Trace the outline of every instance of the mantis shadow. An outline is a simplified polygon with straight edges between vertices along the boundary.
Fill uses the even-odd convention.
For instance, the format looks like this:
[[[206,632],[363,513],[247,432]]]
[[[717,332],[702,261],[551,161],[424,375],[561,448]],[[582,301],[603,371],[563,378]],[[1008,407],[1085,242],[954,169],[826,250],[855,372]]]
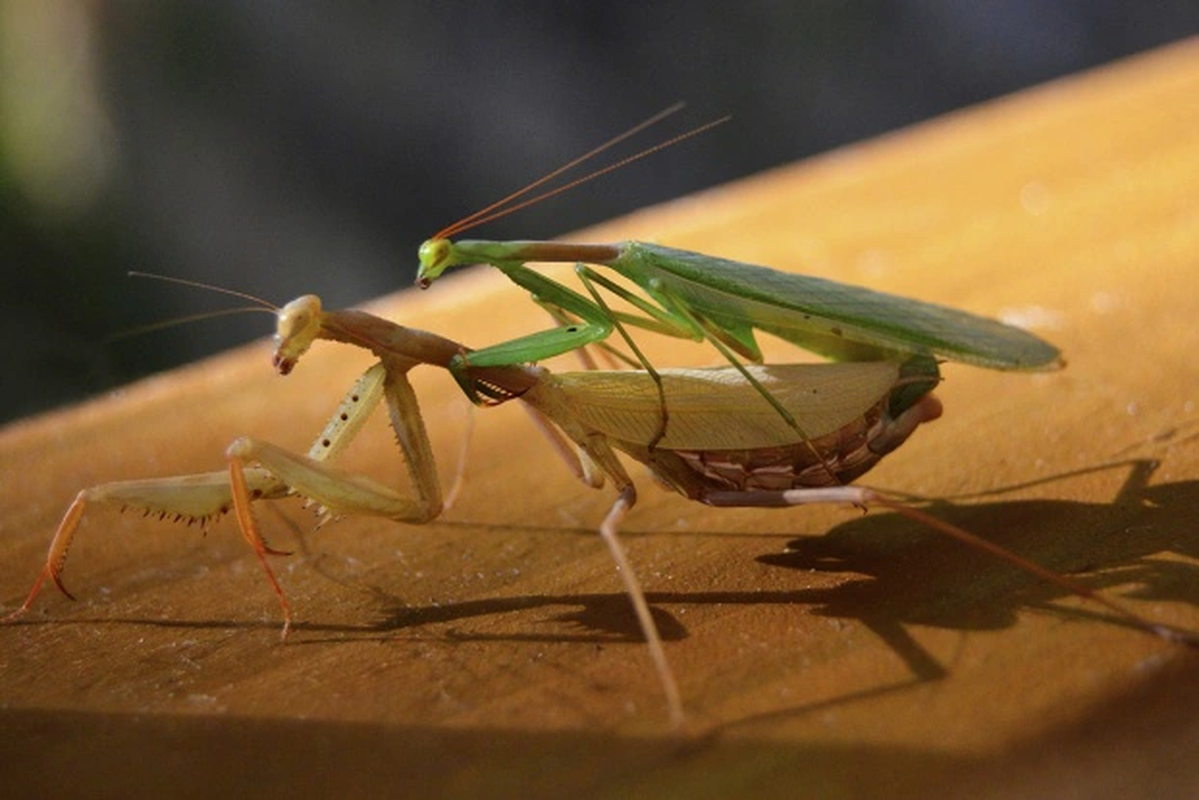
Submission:
[[[836,527],[824,535],[791,540],[785,553],[760,556],[758,562],[808,572],[855,573],[855,577],[831,587],[800,592],[816,615],[858,620],[875,632],[919,675],[936,673],[929,655],[917,648],[905,626],[918,625],[958,630],[995,630],[1013,626],[1021,612],[1031,608],[1072,618],[1090,618],[1126,627],[1129,623],[1081,602],[1067,607],[1054,604],[1071,593],[1015,569],[985,554],[913,525],[899,514],[868,515]],[[1185,602],[1199,607],[1199,566],[1170,556],[1199,558],[1199,542],[1194,538],[1190,511],[1199,506],[1199,480],[1147,488],[1137,478],[1147,477],[1153,467],[1141,466],[1113,503],[1037,500],[958,505],[942,501],[925,508],[939,518],[973,533],[1118,600],[1122,586],[1124,598]]]
[[[1126,622],[1080,602],[1067,607],[1054,603],[1070,594],[895,513],[869,513],[820,535],[792,539],[784,552],[759,555],[758,563],[805,573],[835,573],[849,576],[835,585],[785,591],[647,591],[663,639],[682,640],[690,634],[665,605],[796,605],[811,614],[857,621],[872,629],[923,680],[939,678],[947,671],[906,631],[909,624],[967,631],[1004,629],[1015,624],[1021,612],[1030,609],[1124,626]],[[1199,480],[1148,487],[1156,462],[1138,460],[1102,467],[1130,466],[1130,475],[1116,497],[1106,504],[1046,499],[958,504],[944,500],[927,505],[925,510],[1100,592],[1128,586],[1125,596],[1145,600],[1180,601],[1199,606],[1199,566],[1169,556],[1199,558],[1199,541],[1193,536],[1191,513],[1199,504]],[[412,607],[376,588],[385,617],[367,628],[373,634],[415,629],[469,618],[567,605],[574,609],[551,618],[552,631],[520,633],[441,632],[437,639],[609,642],[642,642],[639,627],[623,594],[529,595]],[[332,631],[326,626],[299,623],[297,629]],[[576,627],[576,633],[564,633],[562,623]],[[1051,482],[1080,473],[1045,479]]]
[[[843,523],[823,534],[792,539],[782,551],[757,555],[757,563],[802,575],[805,587],[756,591],[648,591],[646,596],[664,640],[688,639],[689,630],[669,608],[701,605],[794,606],[796,612],[859,622],[873,632],[905,663],[911,679],[877,690],[886,691],[944,677],[949,671],[908,632],[911,625],[965,631],[1011,628],[1028,609],[1107,624],[1127,624],[1082,602],[1056,603],[1069,594],[893,512],[872,512]],[[1199,541],[1194,535],[1193,510],[1199,507],[1199,480],[1148,486],[1155,462],[1129,461],[1130,475],[1110,503],[1051,500],[1025,500],[963,503],[964,497],[924,505],[929,512],[1118,600],[1121,592],[1131,598],[1199,604]],[[381,616],[367,623],[337,624],[298,620],[288,647],[345,644],[403,633],[404,640],[565,642],[643,645],[641,630],[625,596],[621,592],[528,594],[412,606],[386,588],[376,586],[370,590]],[[520,631],[490,631],[454,626],[459,621],[534,611],[553,608],[554,614]],[[103,623],[135,623],[163,627],[276,628],[276,622],[121,620],[107,618]],[[782,528],[803,512],[777,515]],[[835,582],[812,574],[845,576]],[[1048,483],[1074,474],[1045,479]]]

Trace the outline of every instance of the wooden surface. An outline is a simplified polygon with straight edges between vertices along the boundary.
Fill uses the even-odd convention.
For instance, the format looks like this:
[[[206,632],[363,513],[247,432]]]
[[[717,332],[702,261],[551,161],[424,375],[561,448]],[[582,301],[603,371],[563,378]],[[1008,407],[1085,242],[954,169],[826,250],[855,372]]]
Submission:
[[[0,629],[0,783],[42,795],[82,793],[87,787],[202,795],[214,790],[518,796],[822,795],[1119,796],[1176,792],[1199,782],[1199,654],[1115,624],[1085,604],[886,513],[833,508],[714,512],[658,490],[635,464],[642,499],[625,524],[627,546],[655,607],[691,718],[688,736],[669,732],[656,680],[608,558],[593,531],[613,498],[574,483],[514,405],[477,413],[465,491],[444,522],[416,528],[352,518],[311,533],[311,515],[290,502],[260,515],[276,545],[296,552],[276,562],[298,618],[290,642],[278,643],[279,609],[230,519],[207,533],[98,507],[88,513],[65,576],[79,603],[48,591],[28,618]],[[1199,290],[1199,42],[1190,42],[604,225],[576,239],[642,238],[1019,319],[1062,347],[1070,364],[1061,374],[1009,375],[949,364],[942,391],[946,412],[869,476],[869,484],[939,499],[938,514],[1092,585],[1159,620],[1199,629]],[[0,597],[11,608],[22,598],[59,516],[79,487],[110,480],[220,469],[224,445],[246,432],[302,451],[368,358],[343,346],[321,345],[286,380],[272,374],[265,343],[0,431]],[[498,275],[480,272],[382,300],[374,310],[477,346],[543,327],[545,319]],[[461,444],[467,411],[448,378],[428,370],[416,380],[447,481]],[[389,432],[377,426],[347,462],[377,477],[402,474]],[[657,364],[712,359],[700,348],[653,342]],[[770,344],[773,361],[801,358],[792,347]]]

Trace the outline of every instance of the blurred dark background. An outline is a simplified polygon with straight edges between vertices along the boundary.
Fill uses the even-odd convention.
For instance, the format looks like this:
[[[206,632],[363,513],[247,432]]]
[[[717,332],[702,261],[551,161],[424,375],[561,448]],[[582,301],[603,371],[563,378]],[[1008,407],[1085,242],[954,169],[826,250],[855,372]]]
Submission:
[[[3,368],[0,420],[41,411],[270,332],[273,322],[263,314],[222,318],[112,342],[107,338],[140,325],[231,304],[218,296],[124,276],[133,269],[216,283],[282,302],[302,293],[317,292],[332,306],[349,305],[411,284],[417,245],[431,233],[681,98],[691,105],[662,135],[729,113],[733,122],[631,169],[478,231],[485,238],[544,238],[1172,41],[1199,31],[1199,6],[1192,0],[1135,3],[1095,0],[964,3],[906,0],[869,2],[505,3],[423,2],[316,4],[261,0],[186,2],[86,2],[82,0],[0,0],[0,316]]]

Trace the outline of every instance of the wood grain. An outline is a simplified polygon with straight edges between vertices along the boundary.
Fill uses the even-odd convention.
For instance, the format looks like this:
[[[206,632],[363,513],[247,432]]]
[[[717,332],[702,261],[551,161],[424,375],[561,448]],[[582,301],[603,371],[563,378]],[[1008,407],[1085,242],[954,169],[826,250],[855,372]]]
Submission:
[[[7,787],[72,795],[96,788],[188,796],[226,791],[610,796],[848,795],[1107,796],[1177,792],[1199,781],[1199,657],[1109,621],[1102,612],[886,513],[846,510],[712,511],[658,490],[640,470],[641,500],[626,522],[626,543],[656,609],[692,720],[687,736],[669,732],[656,680],[608,558],[593,531],[613,498],[575,483],[513,405],[478,412],[464,493],[445,521],[417,528],[351,518],[312,533],[310,514],[292,504],[261,514],[275,545],[296,552],[276,562],[298,618],[292,639],[280,645],[276,603],[230,519],[201,532],[103,508],[89,511],[65,578],[80,602],[47,592],[26,619],[0,628],[0,776]],[[1199,395],[1199,101],[1199,41],[1188,42],[602,225],[570,239],[643,238],[1021,320],[1063,348],[1070,365],[1060,374],[1002,374],[949,364],[941,396],[948,411],[869,476],[869,484],[935,499],[935,513],[1095,586],[1158,620],[1199,629]],[[6,606],[18,603],[60,515],[78,488],[104,481],[221,469],[224,445],[244,432],[302,450],[369,359],[345,346],[320,346],[286,380],[271,373],[265,342],[152,380],[69,410],[26,420],[0,431],[0,574]],[[477,346],[534,330],[545,320],[499,276],[484,271],[380,300],[373,311]],[[415,376],[445,478],[453,474],[468,412],[449,379],[433,373]],[[347,461],[381,480],[403,472],[389,433],[380,423]],[[692,345],[652,342],[656,363],[693,363],[712,357]],[[771,359],[796,359],[794,348],[769,344]]]

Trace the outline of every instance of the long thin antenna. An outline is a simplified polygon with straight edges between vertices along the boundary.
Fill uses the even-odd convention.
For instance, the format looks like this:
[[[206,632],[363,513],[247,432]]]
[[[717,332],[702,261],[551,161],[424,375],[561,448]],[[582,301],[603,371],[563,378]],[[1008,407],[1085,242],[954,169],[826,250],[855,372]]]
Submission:
[[[271,312],[277,312],[279,308],[266,300],[250,294],[227,288],[188,279],[138,271],[128,271],[127,277],[151,279],[204,290],[249,301],[255,305]]]
[[[655,115],[516,191],[476,212],[445,227],[431,238],[436,239],[448,238],[463,231],[502,217],[557,195],[708,130],[729,120],[732,116],[726,116],[706,123],[555,188],[515,203],[535,189],[609,149],[615,145],[676,113],[684,107],[684,103],[677,103]]]
[[[103,342],[111,343],[178,326],[212,319],[227,316],[250,312],[259,312],[274,313],[270,309],[257,305],[252,305],[186,315],[135,327],[104,337]]]
[[[266,300],[247,293],[193,280],[137,271],[128,271],[127,276],[133,278],[145,278],[207,291],[248,301],[253,305],[191,314],[138,326],[105,337],[104,342],[111,343],[181,325],[231,315],[252,312],[278,313],[279,308]]]

